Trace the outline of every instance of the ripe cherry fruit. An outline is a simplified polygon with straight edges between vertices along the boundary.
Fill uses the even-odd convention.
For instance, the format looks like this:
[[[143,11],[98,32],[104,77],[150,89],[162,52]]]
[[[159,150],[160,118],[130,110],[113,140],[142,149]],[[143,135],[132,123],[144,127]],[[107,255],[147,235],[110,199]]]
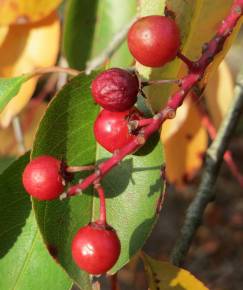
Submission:
[[[114,152],[115,150],[119,149],[131,141],[136,137],[129,132],[128,126],[128,122],[133,120],[137,120],[141,119],[140,112],[135,108],[130,109],[130,110],[122,112],[111,112],[106,110],[102,110],[99,114],[94,124],[94,134],[97,142],[107,150],[110,152]]]
[[[51,200],[57,198],[62,193],[64,188],[63,183],[63,179],[60,173],[61,162],[55,158],[51,156],[44,155],[36,158],[29,162],[25,169],[23,173],[22,180],[25,190],[32,196],[40,200]]]
[[[172,60],[176,57],[180,44],[180,35],[179,30],[174,20],[164,16],[153,15],[138,19],[132,26],[129,30],[128,35],[128,46],[131,53],[137,61],[146,66],[153,67],[159,67]]]
[[[94,100],[99,104],[105,109],[111,111],[124,111],[129,109],[135,104],[137,100],[137,96],[139,89],[139,82],[135,73],[131,73],[126,70],[118,68],[113,68],[105,71],[98,75],[92,82],[91,89]]]
[[[97,275],[105,273],[110,269],[111,269],[118,259],[120,252],[120,248],[121,248],[119,239],[114,229],[109,226],[100,224],[96,222],[87,225],[79,229],[73,240],[72,245],[72,255],[74,260],[79,267],[84,270],[91,274]]]

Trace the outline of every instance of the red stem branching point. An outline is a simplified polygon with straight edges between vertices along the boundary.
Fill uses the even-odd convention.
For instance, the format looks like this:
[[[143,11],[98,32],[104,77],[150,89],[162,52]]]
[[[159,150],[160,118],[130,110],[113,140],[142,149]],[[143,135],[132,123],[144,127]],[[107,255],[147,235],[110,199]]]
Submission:
[[[98,223],[102,225],[106,225],[106,206],[104,190],[100,183],[96,182],[94,184],[94,188],[95,188],[99,196],[100,204],[100,213]]]
[[[128,126],[129,132],[131,133],[135,131],[139,128],[141,128],[145,127],[150,124],[153,118],[144,118],[146,119],[136,120],[129,121]]]
[[[99,175],[95,172],[83,180],[81,184],[74,185],[68,189],[67,193],[68,197],[74,195],[83,190],[93,183],[99,178],[100,179],[106,174],[115,166],[119,164],[123,158],[139,149],[153,133],[159,130],[165,120],[175,117],[177,109],[182,105],[184,100],[191,89],[196,85],[198,81],[202,79],[209,64],[213,61],[215,56],[222,50],[226,40],[232,32],[239,19],[243,14],[243,0],[235,0],[228,15],[219,27],[216,34],[208,43],[204,45],[201,57],[191,65],[188,68],[188,74],[180,80],[180,89],[170,97],[164,109],[154,116],[150,123],[145,127],[141,129],[141,134],[117,152],[109,159],[103,162],[99,166]]]

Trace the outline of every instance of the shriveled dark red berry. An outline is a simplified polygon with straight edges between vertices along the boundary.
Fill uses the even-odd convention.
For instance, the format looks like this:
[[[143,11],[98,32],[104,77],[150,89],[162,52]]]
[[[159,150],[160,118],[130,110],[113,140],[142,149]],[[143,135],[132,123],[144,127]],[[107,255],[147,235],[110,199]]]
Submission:
[[[60,171],[61,161],[51,156],[44,155],[36,158],[30,161],[26,167],[23,173],[22,180],[25,190],[32,196],[40,200],[51,200],[59,197],[59,196],[63,191],[64,187],[63,184],[63,180]]]
[[[139,82],[136,74],[129,72],[126,70],[118,68],[112,68],[103,72],[96,77],[92,82],[91,89],[94,100],[105,109],[111,111],[124,111],[129,109],[135,104],[137,100],[137,96],[139,89]]]
[[[97,275],[105,273],[114,266],[119,257],[121,248],[119,239],[114,229],[108,226],[101,225],[97,223],[91,223],[79,229],[73,240],[72,245],[72,256],[77,265],[83,270],[91,274]]]
[[[135,136],[129,133],[128,124],[129,121],[142,119],[139,111],[135,108],[131,109],[123,112],[111,112],[106,110],[102,110],[99,114],[94,124],[94,134],[97,142],[107,150],[110,152],[114,152],[115,150],[119,149],[131,141]]]
[[[180,44],[180,33],[177,25],[173,19],[163,16],[155,15],[144,17],[139,19],[133,24],[128,33],[128,46],[131,53],[137,61],[146,66],[153,67],[160,67],[167,63],[175,58],[179,48]]]

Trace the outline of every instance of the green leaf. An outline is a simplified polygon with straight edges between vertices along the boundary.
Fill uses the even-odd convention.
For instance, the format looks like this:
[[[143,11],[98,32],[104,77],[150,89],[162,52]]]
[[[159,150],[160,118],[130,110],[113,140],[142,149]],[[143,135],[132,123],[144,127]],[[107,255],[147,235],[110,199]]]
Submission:
[[[24,290],[28,289],[35,290],[53,290],[51,289],[67,290],[71,288],[72,283],[56,264],[50,257],[41,239],[37,226],[33,212],[31,208],[31,202],[22,185],[22,172],[29,160],[29,153],[17,160],[11,166],[0,175],[0,230],[0,288],[7,290],[13,289],[18,290]],[[55,251],[51,249],[53,253]]]
[[[177,267],[167,262],[164,262],[153,259],[149,256],[142,252],[142,259],[144,263],[147,279],[148,279],[149,289],[154,290],[190,290],[194,289],[201,290],[209,290],[206,286],[188,271],[182,268]]]
[[[136,13],[136,0],[125,0],[121,1],[107,0],[81,0],[69,0],[67,3],[64,26],[64,36],[63,49],[70,66],[80,70],[85,68],[86,62],[100,53],[106,48],[116,33],[122,29],[122,27],[128,23]],[[119,65],[125,67],[131,65],[132,61],[132,57],[128,51],[126,43],[124,42],[111,59],[110,65],[115,66]]]
[[[219,24],[226,16],[233,1],[234,0],[190,0],[186,1],[172,0],[157,0],[151,1],[145,0],[141,0],[140,9],[140,16],[157,14],[161,15],[164,14],[164,7],[173,12],[175,16],[175,19],[180,29],[181,39],[181,47],[183,54],[195,61],[199,57],[200,57],[203,44],[209,41],[215,33]],[[187,67],[180,61],[177,58],[161,68],[152,69],[152,68],[145,67],[137,63],[136,66],[140,74],[147,79],[157,79],[180,78],[187,73]],[[145,88],[145,92],[154,111],[157,111],[161,109],[168,98],[177,87],[174,85],[169,85],[157,86],[152,86]],[[224,57],[230,47],[235,36],[239,29],[239,24],[235,31],[230,37],[227,42],[222,53],[217,56],[207,72],[211,72],[215,70]]]
[[[151,152],[144,156],[129,156],[108,174],[102,181],[105,188],[107,200],[107,220],[116,230],[121,241],[122,249],[119,260],[110,272],[113,273],[122,267],[143,245],[152,228],[157,216],[157,205],[162,187],[162,181],[160,175],[160,170],[163,159],[160,143],[153,147]],[[33,156],[48,154],[66,159],[69,165],[81,165],[99,162],[111,155],[96,145],[93,133],[93,123],[100,108],[93,103],[90,91],[91,80],[95,75],[89,76],[80,75],[69,82],[51,103],[40,125],[34,145]],[[43,202],[33,201],[39,226],[45,241],[57,248],[57,259],[64,268],[81,288],[88,289],[88,275],[78,269],[72,260],[71,253],[71,242],[75,234],[80,227],[97,218],[99,202],[96,194],[91,187],[81,195],[63,201]]]
[[[1,156],[0,159],[0,173],[2,173],[16,158],[13,156]]]
[[[20,76],[11,78],[0,78],[0,113],[8,103],[13,97],[17,95],[20,89],[22,84],[29,78],[29,75],[24,75]]]

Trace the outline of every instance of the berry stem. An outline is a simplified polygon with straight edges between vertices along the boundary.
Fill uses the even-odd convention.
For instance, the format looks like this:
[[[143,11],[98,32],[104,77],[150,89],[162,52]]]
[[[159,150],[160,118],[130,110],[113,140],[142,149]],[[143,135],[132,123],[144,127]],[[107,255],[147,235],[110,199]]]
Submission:
[[[165,80],[154,80],[142,81],[141,84],[141,88],[152,85],[166,84],[170,84],[174,83],[176,84],[180,84],[180,80],[176,79],[167,79]]]
[[[84,171],[90,171],[95,169],[95,166],[93,165],[88,165],[86,166],[69,166],[65,168],[65,171],[71,173],[79,172]]]
[[[99,196],[100,204],[100,214],[99,218],[98,223],[102,225],[106,225],[107,224],[106,221],[106,206],[104,190],[100,183],[98,182],[93,184],[95,185],[94,186]]]
[[[198,81],[202,79],[209,64],[213,61],[215,56],[223,49],[223,46],[227,38],[231,33],[240,18],[243,14],[243,0],[235,0],[227,17],[221,24],[215,36],[205,45],[201,56],[194,64],[185,77],[181,79],[181,88],[173,94],[169,99],[165,107],[151,120],[150,124],[143,128],[141,134],[140,134],[117,152],[109,159],[103,162],[99,166],[99,174],[95,173],[90,175],[79,184],[73,186],[68,189],[67,194],[69,196],[75,195],[81,190],[83,190],[93,183],[99,178],[101,178],[115,166],[119,164],[123,158],[139,149],[153,133],[160,129],[164,121],[175,117],[177,109],[182,105],[187,95],[190,91],[197,83]]]
[[[69,74],[73,76],[77,76],[78,74],[82,73],[82,72],[75,69],[69,68],[68,67],[53,66],[51,67],[38,68],[34,70],[34,71],[29,74],[29,78],[30,78],[41,75],[51,73],[64,73]]]
[[[182,61],[188,66],[189,70],[193,68],[195,64],[195,63],[188,58],[183,54],[182,55],[181,51],[178,51],[177,53],[177,57]]]

